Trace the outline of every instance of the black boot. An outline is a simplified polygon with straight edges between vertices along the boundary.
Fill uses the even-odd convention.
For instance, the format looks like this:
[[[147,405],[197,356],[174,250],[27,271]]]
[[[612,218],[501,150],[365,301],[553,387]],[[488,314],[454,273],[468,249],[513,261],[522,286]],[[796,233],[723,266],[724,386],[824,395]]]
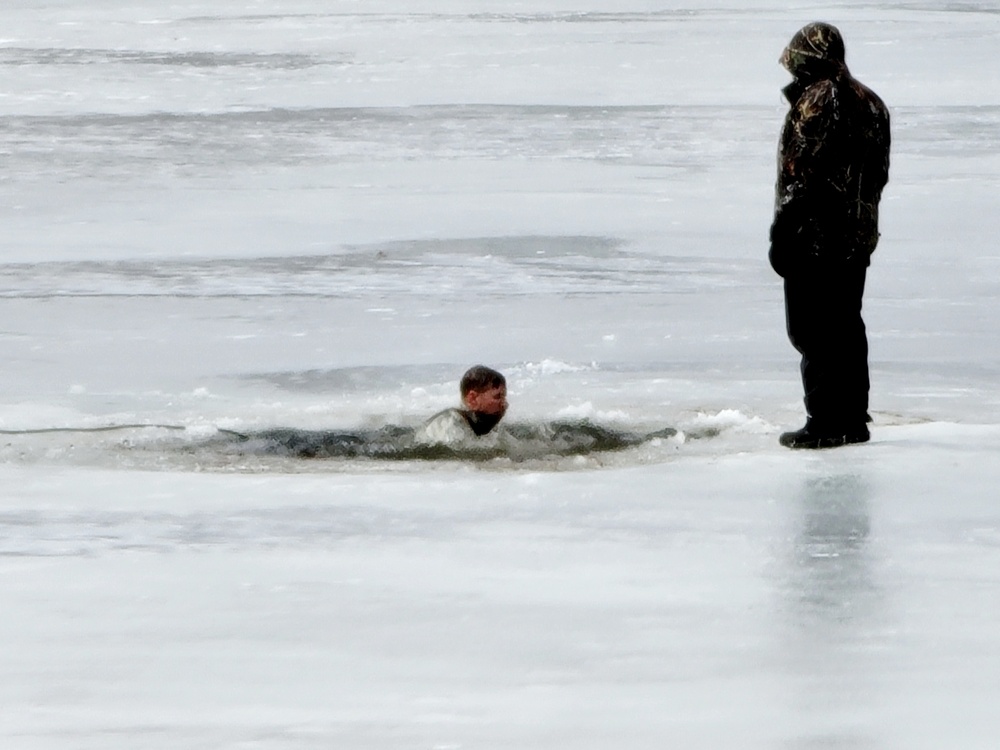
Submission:
[[[814,449],[833,448],[851,444],[866,443],[870,438],[869,430],[865,424],[847,429],[821,429],[813,423],[807,422],[806,426],[796,431],[783,433],[779,439],[780,445],[794,449]]]

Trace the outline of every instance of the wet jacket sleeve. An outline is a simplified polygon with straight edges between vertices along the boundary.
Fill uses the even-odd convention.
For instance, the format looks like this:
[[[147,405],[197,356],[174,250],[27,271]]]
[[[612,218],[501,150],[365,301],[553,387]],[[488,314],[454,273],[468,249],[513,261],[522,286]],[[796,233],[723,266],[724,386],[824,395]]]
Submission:
[[[463,415],[458,409],[448,409],[435,415],[419,428],[415,436],[415,440],[418,444],[427,445],[458,445],[469,442],[475,442],[476,436]]]

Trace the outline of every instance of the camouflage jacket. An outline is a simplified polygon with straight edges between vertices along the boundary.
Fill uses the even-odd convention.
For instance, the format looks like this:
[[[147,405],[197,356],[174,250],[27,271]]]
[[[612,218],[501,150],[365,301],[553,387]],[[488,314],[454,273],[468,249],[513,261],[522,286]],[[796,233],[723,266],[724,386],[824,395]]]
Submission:
[[[851,76],[844,61],[843,43],[835,27],[812,23],[797,34],[782,55],[781,62],[796,78],[783,92],[791,104],[781,135],[774,221],[771,227],[770,263],[782,277],[801,269],[859,264],[866,267],[878,241],[878,204],[888,177],[890,141],[889,113],[881,98]]]

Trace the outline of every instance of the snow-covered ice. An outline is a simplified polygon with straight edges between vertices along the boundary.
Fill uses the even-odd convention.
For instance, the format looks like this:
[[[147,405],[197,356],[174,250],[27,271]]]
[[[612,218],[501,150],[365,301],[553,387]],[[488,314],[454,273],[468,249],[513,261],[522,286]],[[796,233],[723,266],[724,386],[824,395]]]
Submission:
[[[1000,697],[1000,466],[998,193],[1000,98],[993,71],[1000,16],[992,2],[828,2],[808,7],[729,0],[538,0],[527,2],[436,0],[184,0],[168,3],[7,0],[0,9],[0,590],[0,744],[6,748],[665,748],[993,748]],[[777,434],[802,422],[796,358],[785,337],[780,283],[765,263],[784,75],[776,58],[795,29],[820,18],[842,28],[852,71],[886,100],[893,114],[893,163],[864,310],[871,343],[873,442],[805,455],[778,447]],[[481,361],[508,374],[512,424],[579,420],[630,436],[679,429],[622,450],[418,460],[301,457],[234,449],[232,436],[282,428],[306,433],[407,428],[454,402],[461,371]]]

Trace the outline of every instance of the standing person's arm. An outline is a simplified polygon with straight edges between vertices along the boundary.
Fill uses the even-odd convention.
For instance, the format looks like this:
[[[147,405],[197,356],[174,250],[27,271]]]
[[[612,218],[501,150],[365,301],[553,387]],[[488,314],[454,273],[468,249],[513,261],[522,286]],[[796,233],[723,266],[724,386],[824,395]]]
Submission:
[[[821,234],[821,214],[832,207],[836,186],[831,180],[837,169],[837,146],[831,137],[832,126],[839,116],[836,86],[830,81],[822,81],[806,89],[793,103],[782,133],[774,219],[770,231],[771,248],[770,259],[772,266],[779,275],[785,276],[801,263],[804,255],[814,253]]]

